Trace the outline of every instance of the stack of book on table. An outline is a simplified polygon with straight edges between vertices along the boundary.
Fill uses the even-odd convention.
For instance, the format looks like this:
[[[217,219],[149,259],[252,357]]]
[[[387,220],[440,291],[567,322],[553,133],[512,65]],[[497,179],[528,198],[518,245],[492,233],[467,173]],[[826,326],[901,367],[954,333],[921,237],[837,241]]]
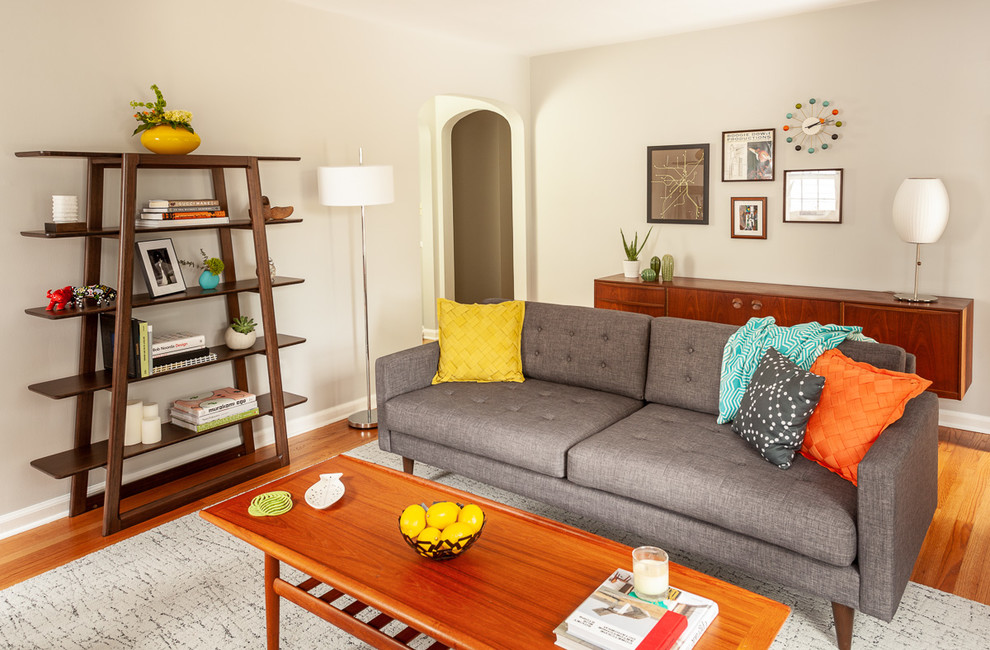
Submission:
[[[151,346],[151,374],[160,373],[217,360],[217,353],[212,353],[206,346],[204,335],[181,332],[165,335],[152,339]]]
[[[227,387],[205,393],[194,395],[175,401],[170,411],[172,423],[177,426],[198,432],[232,424],[259,414],[256,395],[231,387]]]
[[[712,600],[673,588],[669,592],[667,598],[657,603],[647,602],[634,597],[632,572],[617,568],[584,602],[555,629],[556,645],[571,650],[691,650],[718,613],[718,605]]]
[[[214,199],[170,200],[164,199],[149,200],[148,204],[138,216],[135,225],[137,229],[169,228],[202,225],[220,225],[229,223],[229,219],[225,211],[221,209],[219,201]]]

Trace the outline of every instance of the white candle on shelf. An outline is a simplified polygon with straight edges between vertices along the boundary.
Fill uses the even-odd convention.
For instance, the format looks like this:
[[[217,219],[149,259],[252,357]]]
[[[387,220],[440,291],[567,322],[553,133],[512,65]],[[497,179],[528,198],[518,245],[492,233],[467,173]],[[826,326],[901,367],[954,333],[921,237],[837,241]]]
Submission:
[[[131,400],[127,402],[125,413],[124,442],[125,446],[140,444],[142,440],[143,402],[140,400]]]
[[[146,419],[154,418],[159,416],[158,404],[153,402],[148,403],[144,403],[143,410],[143,418]]]
[[[161,426],[161,420],[159,416],[155,415],[154,417],[148,417],[143,419],[141,425],[141,442],[144,444],[152,444],[160,442],[162,437]]]

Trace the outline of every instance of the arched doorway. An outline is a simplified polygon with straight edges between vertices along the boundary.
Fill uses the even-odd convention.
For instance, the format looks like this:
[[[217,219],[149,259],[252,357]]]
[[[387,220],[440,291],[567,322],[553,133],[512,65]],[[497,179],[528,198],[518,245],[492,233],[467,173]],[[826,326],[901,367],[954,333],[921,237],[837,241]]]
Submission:
[[[521,116],[511,108],[490,100],[467,97],[445,95],[435,97],[425,104],[420,111],[420,163],[421,227],[423,307],[423,332],[427,338],[436,337],[436,298],[455,299],[457,279],[456,260],[454,186],[454,156],[452,148],[452,133],[456,125],[465,118],[479,112],[490,113],[503,119],[508,126],[507,181],[506,191],[510,228],[503,226],[500,231],[506,239],[511,231],[511,264],[507,262],[502,266],[511,268],[512,298],[526,300],[528,293],[528,269],[530,265],[527,242],[530,230],[527,207],[526,166],[524,128]]]

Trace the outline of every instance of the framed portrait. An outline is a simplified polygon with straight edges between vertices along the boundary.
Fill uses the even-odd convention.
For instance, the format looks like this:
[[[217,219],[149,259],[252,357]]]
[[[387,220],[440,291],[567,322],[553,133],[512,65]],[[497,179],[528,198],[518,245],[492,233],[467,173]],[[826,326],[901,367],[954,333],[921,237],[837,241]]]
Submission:
[[[648,207],[647,222],[654,223],[709,224],[708,201],[709,144],[654,146],[648,147]]]
[[[843,169],[784,170],[784,206],[783,221],[797,223],[841,223],[842,189]]]
[[[766,211],[767,197],[734,197],[730,199],[731,213],[731,237],[747,239],[767,239],[767,216]]]
[[[139,265],[143,272],[149,293],[153,298],[181,292],[187,290],[179,266],[179,260],[175,253],[171,238],[151,240],[136,242],[136,251]]]
[[[749,181],[774,181],[774,148],[775,128],[768,129],[741,131],[728,131],[722,133],[722,182]]]

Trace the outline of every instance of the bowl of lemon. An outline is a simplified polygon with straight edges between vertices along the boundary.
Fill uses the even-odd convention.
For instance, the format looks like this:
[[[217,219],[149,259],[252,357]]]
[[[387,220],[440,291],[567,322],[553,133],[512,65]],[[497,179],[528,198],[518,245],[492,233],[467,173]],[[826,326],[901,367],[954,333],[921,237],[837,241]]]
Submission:
[[[485,521],[485,516],[481,508],[474,504],[463,505],[448,501],[434,503],[428,507],[423,504],[412,504],[405,509],[399,519],[400,531],[407,544],[421,556],[436,560],[447,560],[456,557],[465,551],[480,537]]]

